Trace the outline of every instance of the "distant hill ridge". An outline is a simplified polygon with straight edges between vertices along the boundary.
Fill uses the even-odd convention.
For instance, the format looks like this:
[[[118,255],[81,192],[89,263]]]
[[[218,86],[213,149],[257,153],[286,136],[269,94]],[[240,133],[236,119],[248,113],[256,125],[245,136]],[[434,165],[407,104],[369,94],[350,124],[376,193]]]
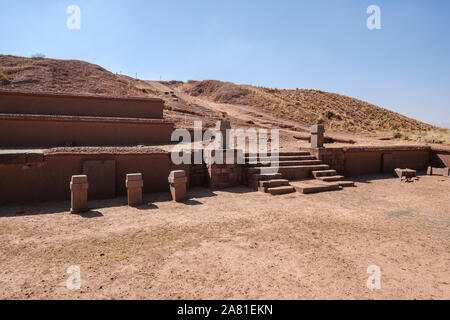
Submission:
[[[267,110],[275,112],[281,117],[301,122],[310,125],[318,122],[325,123],[328,127],[353,132],[409,130],[413,131],[430,130],[433,126],[363,101],[338,94],[316,90],[304,89],[288,90],[259,87],[248,85],[237,85],[233,83],[212,80],[204,81],[189,81],[185,83],[178,82],[174,83],[177,87],[192,96],[198,96],[205,97],[215,102],[258,106]]]
[[[306,125],[322,122],[329,127],[349,132],[398,131],[427,131],[435,127],[360,100],[333,93],[306,89],[286,90],[242,85],[214,80],[190,81],[186,83],[179,81],[163,82],[190,95],[204,98],[214,102],[259,107],[280,117],[297,121]],[[125,96],[160,97],[165,94],[142,85],[142,81],[125,76],[112,73],[97,65],[77,60],[64,60],[37,58],[28,58],[5,55],[0,55],[0,89],[39,92],[49,92]],[[190,110],[196,106],[185,105]],[[205,110],[198,109],[200,115]]]

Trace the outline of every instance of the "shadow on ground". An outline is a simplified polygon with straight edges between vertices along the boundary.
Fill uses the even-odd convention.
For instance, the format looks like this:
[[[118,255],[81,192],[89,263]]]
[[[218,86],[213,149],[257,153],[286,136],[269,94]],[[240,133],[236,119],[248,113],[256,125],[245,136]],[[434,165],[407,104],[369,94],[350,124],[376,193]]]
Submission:
[[[63,213],[69,213],[70,209],[70,199],[63,201],[55,201],[32,204],[33,209],[30,211],[30,204],[24,205],[16,205],[0,206],[0,217],[32,216],[37,215]],[[88,200],[88,207],[91,209],[85,213],[77,214],[84,218],[96,218],[104,216],[100,210],[107,208],[127,206],[127,197],[121,196],[112,199]],[[157,193],[143,194],[143,204],[135,207],[136,209],[144,211],[159,209],[157,203],[162,202],[170,202],[172,199],[170,192],[161,192]],[[191,206],[204,204],[199,199],[213,197],[218,195],[208,188],[202,187],[195,187],[187,191],[187,199],[179,203]],[[221,189],[220,192],[243,194],[250,192],[254,192],[253,190],[244,186]]]

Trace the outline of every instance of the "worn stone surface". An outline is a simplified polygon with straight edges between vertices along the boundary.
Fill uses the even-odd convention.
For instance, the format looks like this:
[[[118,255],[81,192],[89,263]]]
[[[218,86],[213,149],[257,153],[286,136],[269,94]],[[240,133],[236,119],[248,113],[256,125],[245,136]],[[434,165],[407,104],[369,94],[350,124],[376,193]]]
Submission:
[[[230,147],[227,130],[231,129],[231,126],[229,121],[220,121],[219,124],[219,131],[221,132],[222,136],[222,145],[221,145],[223,149],[229,149]]]
[[[429,166],[427,170],[427,175],[437,175],[446,176],[450,176],[450,168],[437,168]]]
[[[404,178],[409,179],[416,176],[416,170],[409,169],[405,169],[397,168],[396,167],[395,172],[400,179]]]
[[[207,173],[207,169],[205,164],[192,164],[190,165],[189,176],[189,187],[203,186],[207,185],[206,184],[207,178],[206,180]]]
[[[242,184],[243,174],[243,164],[238,164],[239,160],[243,160],[241,161],[244,162],[244,155],[242,150],[236,149],[222,149],[218,150],[213,150],[211,154],[213,156],[218,155],[220,152],[223,158],[223,163],[211,163],[211,161],[207,161],[206,165],[207,171],[207,182],[212,189],[219,189],[237,186]]]
[[[131,206],[137,206],[142,204],[142,195],[143,181],[142,174],[140,173],[133,173],[131,174],[127,174],[126,177],[127,196],[128,200],[128,205]]]
[[[116,195],[116,160],[87,160],[83,162],[83,174],[88,176],[89,182],[89,188],[88,195],[90,200],[99,199],[105,199],[114,198]]]
[[[345,154],[342,148],[310,148],[309,151],[310,153],[325,164],[329,165],[331,169],[334,169],[339,175],[344,175],[345,167]]]
[[[315,125],[310,128],[311,138],[311,147],[314,148],[322,148],[324,144],[324,133],[325,131],[323,125],[318,124],[316,125]]]
[[[168,180],[169,180],[169,183],[172,183],[179,182],[187,180],[186,175],[184,170],[175,170],[170,172]]]
[[[186,199],[187,191],[187,183],[188,179],[187,178],[184,170],[176,170],[171,172],[168,178],[169,183],[170,185],[170,189],[172,197],[173,200],[178,202]]]
[[[313,134],[324,133],[325,131],[324,126],[321,124],[317,124],[310,127],[310,133]]]
[[[87,202],[88,196],[88,179],[86,175],[74,175],[71,179],[70,185],[71,195],[71,213],[78,213],[83,212],[88,210]]]
[[[385,153],[383,154],[382,155],[382,172],[385,173],[389,173],[393,171],[394,169],[394,158],[392,153]]]

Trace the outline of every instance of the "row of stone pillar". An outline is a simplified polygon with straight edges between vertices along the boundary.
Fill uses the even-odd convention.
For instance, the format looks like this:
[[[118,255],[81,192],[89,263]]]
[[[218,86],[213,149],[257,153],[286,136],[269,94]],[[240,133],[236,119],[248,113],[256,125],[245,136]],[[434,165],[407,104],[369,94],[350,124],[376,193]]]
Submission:
[[[88,189],[89,187],[87,175],[72,175],[70,184],[71,196],[71,213],[80,213],[88,210]],[[143,203],[142,196],[142,190],[144,183],[141,173],[126,174],[127,201],[129,206],[138,206]],[[186,198],[187,190],[187,178],[184,170],[177,170],[171,172],[168,178],[172,199],[177,202],[182,201]]]

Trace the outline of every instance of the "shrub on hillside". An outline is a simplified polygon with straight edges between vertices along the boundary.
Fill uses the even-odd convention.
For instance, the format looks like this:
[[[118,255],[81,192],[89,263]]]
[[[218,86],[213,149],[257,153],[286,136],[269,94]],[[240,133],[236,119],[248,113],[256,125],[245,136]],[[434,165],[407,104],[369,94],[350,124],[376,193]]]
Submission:
[[[393,133],[393,137],[397,139],[401,138],[402,136],[402,134],[398,131],[397,131]]]
[[[2,72],[0,72],[0,84],[2,85],[6,85],[10,83],[11,82],[7,76]]]

